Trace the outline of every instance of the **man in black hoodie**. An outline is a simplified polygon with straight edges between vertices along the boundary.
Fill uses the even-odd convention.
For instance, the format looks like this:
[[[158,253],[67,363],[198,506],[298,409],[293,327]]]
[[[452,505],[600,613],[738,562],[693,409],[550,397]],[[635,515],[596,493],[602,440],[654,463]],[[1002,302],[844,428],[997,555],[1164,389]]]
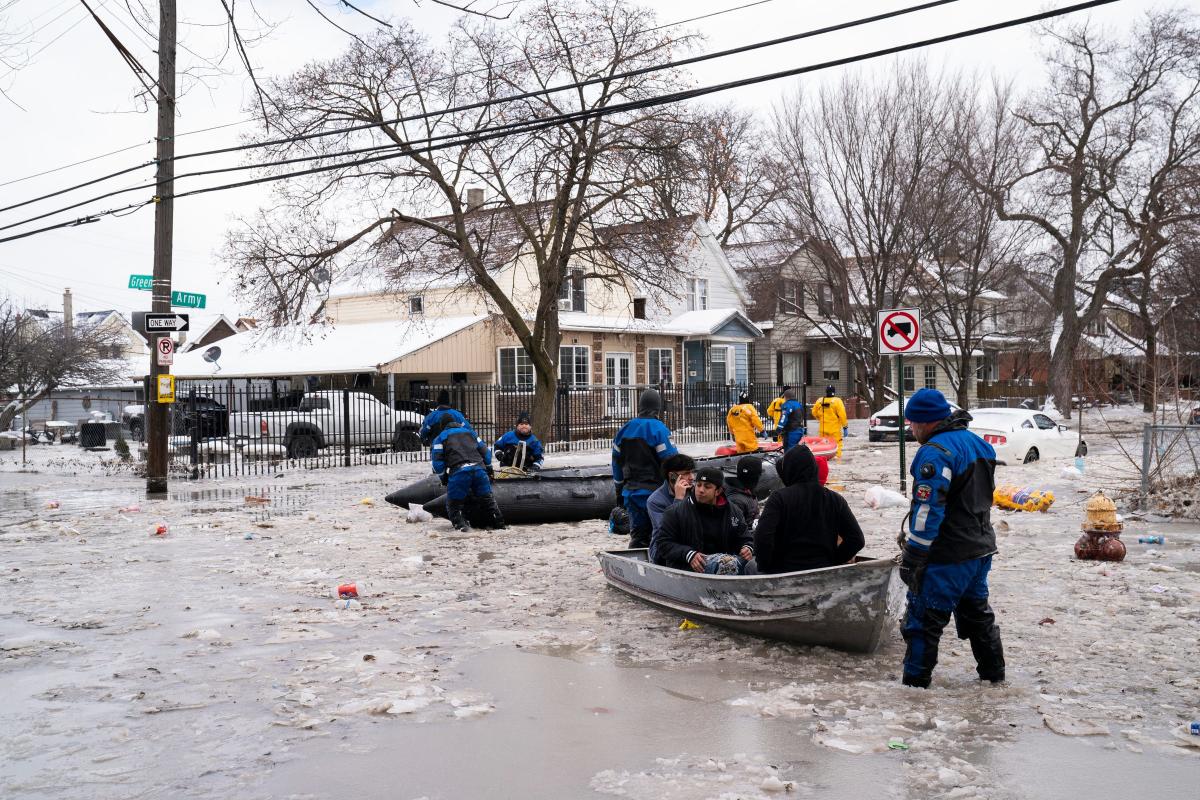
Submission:
[[[695,482],[685,499],[667,508],[650,550],[655,554],[655,563],[678,569],[724,575],[741,574],[754,555],[748,528],[740,512],[723,494],[724,477],[721,471],[714,467],[706,467],[696,471]]]
[[[752,528],[760,512],[756,489],[763,471],[763,461],[759,456],[745,455],[739,459],[736,465],[736,476],[726,477],[724,489],[726,498],[739,509],[748,527]]]
[[[758,571],[763,574],[799,571],[845,564],[862,549],[865,542],[861,529],[843,496],[819,484],[817,463],[811,451],[805,446],[798,446],[789,450],[777,467],[784,487],[772,493],[760,516],[754,536],[754,549]]]

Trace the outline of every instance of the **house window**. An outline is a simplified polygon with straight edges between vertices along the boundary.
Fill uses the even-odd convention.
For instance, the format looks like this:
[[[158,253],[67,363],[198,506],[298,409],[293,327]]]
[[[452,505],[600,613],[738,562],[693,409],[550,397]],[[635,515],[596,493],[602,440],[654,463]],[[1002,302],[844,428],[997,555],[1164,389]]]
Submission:
[[[822,377],[825,382],[836,382],[840,380],[841,358],[840,352],[835,350],[827,350],[822,353]]]
[[[915,391],[915,368],[912,366],[903,366],[903,390],[907,393],[911,393]]]
[[[423,314],[423,296],[414,296],[409,298],[409,305],[410,315],[418,315]]]
[[[564,346],[560,348],[559,367],[559,377],[560,385],[573,389],[586,387],[590,384],[589,375],[588,347],[584,346]]]
[[[564,311],[581,312],[586,312],[586,301],[585,282],[582,271],[576,270],[561,284],[559,295],[559,308]]]
[[[708,280],[692,278],[688,282],[688,288],[687,307],[689,311],[700,310],[706,310],[708,307]]]
[[[1104,314],[1100,314],[1086,326],[1086,334],[1092,336],[1105,336],[1107,331],[1107,322]]]
[[[499,368],[500,382],[503,387],[511,389],[532,389],[534,381],[534,372],[531,360],[523,347],[508,347],[499,349]]]
[[[714,346],[710,348],[709,359],[709,382],[716,385],[725,385],[730,383],[733,374],[734,360],[732,356],[731,348],[723,346]]]
[[[803,376],[804,354],[799,352],[781,352],[779,363],[779,381],[780,385],[798,386],[804,383]]]
[[[647,383],[654,385],[661,383],[669,385],[673,383],[673,351],[669,348],[650,348],[647,352]]]
[[[782,280],[780,286],[778,309],[778,314],[797,314],[801,310],[800,301],[800,288],[798,282],[793,280]]]
[[[937,369],[936,365],[928,364],[924,366],[924,388],[937,389]]]
[[[646,319],[646,298],[634,298],[633,303],[633,317],[636,319]]]
[[[829,284],[821,284],[818,299],[818,311],[819,315],[827,317],[831,316],[833,312],[833,301],[834,295],[832,286]]]

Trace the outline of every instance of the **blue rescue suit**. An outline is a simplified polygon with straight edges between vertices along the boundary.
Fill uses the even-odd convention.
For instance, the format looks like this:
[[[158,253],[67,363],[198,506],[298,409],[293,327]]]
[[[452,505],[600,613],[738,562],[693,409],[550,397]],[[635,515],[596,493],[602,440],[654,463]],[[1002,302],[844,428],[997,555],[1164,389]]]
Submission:
[[[498,463],[502,466],[508,466],[524,469],[541,470],[544,457],[542,444],[538,438],[531,433],[525,437],[521,437],[516,430],[510,430],[494,443],[493,449]]]
[[[644,412],[624,425],[614,437],[612,452],[612,476],[631,519],[631,547],[649,547],[652,525],[647,509],[647,499],[663,482],[662,461],[678,452],[670,438],[670,432],[666,425],[651,413]]]
[[[470,426],[462,413],[448,406],[439,406],[427,414],[418,433],[420,439],[427,447],[447,427]]]
[[[1000,632],[988,600],[988,574],[996,548],[995,535],[990,521],[996,453],[991,445],[966,428],[971,416],[960,410],[942,422],[915,456],[910,469],[914,484],[909,526],[904,548],[902,574],[909,587],[907,611],[901,629],[906,643],[903,683],[927,688],[936,664],[941,634],[953,614],[958,637],[969,640],[981,680],[1004,681],[1005,667]]]
[[[439,475],[447,475],[447,506],[451,510],[451,503],[464,501],[468,496],[489,497],[492,493],[488,472],[491,464],[491,451],[483,440],[467,424],[444,429],[434,440],[431,452],[432,471]]]
[[[806,434],[805,417],[805,408],[802,403],[794,399],[787,399],[780,410],[779,429],[784,452],[797,445]]]

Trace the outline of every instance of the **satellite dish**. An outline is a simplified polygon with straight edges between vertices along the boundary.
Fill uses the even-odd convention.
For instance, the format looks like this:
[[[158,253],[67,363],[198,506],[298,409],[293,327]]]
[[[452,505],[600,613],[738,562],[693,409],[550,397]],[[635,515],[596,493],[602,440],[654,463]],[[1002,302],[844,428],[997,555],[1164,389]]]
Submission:
[[[221,348],[215,345],[208,348],[202,355],[202,359],[207,362],[215,365],[216,371],[220,371],[220,367],[216,364],[222,353]]]

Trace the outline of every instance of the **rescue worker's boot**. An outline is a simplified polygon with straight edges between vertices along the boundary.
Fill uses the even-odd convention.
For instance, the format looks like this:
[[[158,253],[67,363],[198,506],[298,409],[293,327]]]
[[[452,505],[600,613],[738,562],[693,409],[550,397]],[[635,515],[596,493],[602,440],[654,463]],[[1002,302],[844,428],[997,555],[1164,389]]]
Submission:
[[[464,501],[460,500],[447,500],[447,512],[449,520],[455,529],[461,531],[470,531],[471,527],[466,518],[464,511]]]
[[[1005,663],[999,627],[995,623],[995,616],[986,598],[964,598],[959,604],[955,612],[957,632],[960,639],[968,639],[977,664],[977,671],[981,680],[997,683],[1005,681]]]
[[[500,509],[492,493],[484,497],[479,498],[479,502],[485,512],[490,515],[490,521],[487,527],[494,530],[502,529],[506,529],[507,527]]]

